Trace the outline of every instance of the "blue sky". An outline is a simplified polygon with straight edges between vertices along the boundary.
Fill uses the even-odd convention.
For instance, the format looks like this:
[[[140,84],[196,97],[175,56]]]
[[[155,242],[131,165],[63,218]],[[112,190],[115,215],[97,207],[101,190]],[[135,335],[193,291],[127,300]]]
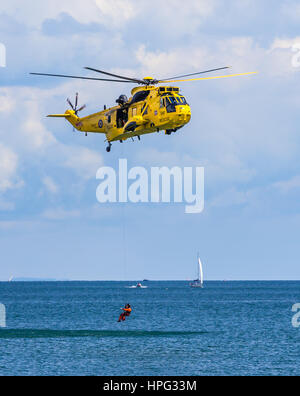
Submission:
[[[183,6],[181,1],[89,0],[82,2],[65,0],[46,2],[12,0],[0,5],[0,40],[7,48],[7,68],[0,68],[0,243],[1,254],[0,280],[7,280],[10,276],[79,279],[187,279],[195,277],[197,250],[201,254],[207,279],[299,279],[300,176],[299,91],[300,67],[296,67],[300,45],[300,7],[297,1],[282,1],[271,5],[268,1],[212,1],[190,0]],[[259,70],[258,76],[180,84],[181,88],[192,108],[192,122],[173,136],[152,134],[135,143],[115,144],[110,155],[106,153],[103,135],[85,136],[75,132],[65,121],[44,118],[46,114],[66,111],[66,99],[80,92],[80,102],[88,105],[85,114],[103,109],[103,104],[112,105],[120,93],[130,94],[131,85],[41,78],[29,76],[29,72],[85,74],[84,65],[134,76],[167,77],[231,64],[233,73]],[[96,200],[96,171],[101,165],[117,166],[119,158],[127,158],[130,166],[205,166],[205,211],[198,215],[186,215],[182,205],[100,205]]]

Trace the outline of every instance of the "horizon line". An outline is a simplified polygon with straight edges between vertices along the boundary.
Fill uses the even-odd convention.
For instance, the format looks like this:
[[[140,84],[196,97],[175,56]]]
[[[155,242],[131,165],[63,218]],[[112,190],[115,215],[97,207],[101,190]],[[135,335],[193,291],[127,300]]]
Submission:
[[[40,278],[29,278],[31,277],[26,278],[20,277],[21,278],[16,278],[12,280],[0,280],[1,283],[32,282],[192,282],[194,279],[147,279],[143,280],[137,279],[119,280],[115,279],[59,279],[44,278],[46,279]],[[300,279],[208,279],[203,282],[295,282],[300,281]]]

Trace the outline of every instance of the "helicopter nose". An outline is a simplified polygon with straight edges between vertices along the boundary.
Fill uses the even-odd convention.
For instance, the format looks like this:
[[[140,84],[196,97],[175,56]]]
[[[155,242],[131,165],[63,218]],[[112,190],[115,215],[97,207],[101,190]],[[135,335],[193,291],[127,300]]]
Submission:
[[[184,114],[190,114],[191,112],[190,106],[186,105],[184,106],[180,106],[179,109],[179,113]]]
[[[191,117],[191,110],[189,106],[187,104],[186,106],[182,106],[179,108],[178,115],[179,121],[184,123],[188,123],[190,121]]]

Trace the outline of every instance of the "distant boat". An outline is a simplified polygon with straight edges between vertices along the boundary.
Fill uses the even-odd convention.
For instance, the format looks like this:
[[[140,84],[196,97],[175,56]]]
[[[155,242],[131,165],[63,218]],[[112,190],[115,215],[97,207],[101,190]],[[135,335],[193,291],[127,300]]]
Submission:
[[[203,274],[203,268],[202,263],[200,259],[199,254],[198,255],[198,278],[192,282],[190,283],[190,287],[195,288],[203,288],[204,279]]]
[[[141,288],[139,289],[147,288],[147,286],[143,286],[142,283],[138,282],[136,285],[132,286],[129,287],[132,288]]]
[[[8,281],[8,282],[12,282],[12,281],[14,277],[12,276],[11,276]]]

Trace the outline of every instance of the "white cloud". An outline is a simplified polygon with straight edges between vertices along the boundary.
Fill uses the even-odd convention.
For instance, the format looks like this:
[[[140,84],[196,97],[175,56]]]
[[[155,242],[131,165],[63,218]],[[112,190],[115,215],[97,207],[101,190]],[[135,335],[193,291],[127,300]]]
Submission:
[[[102,21],[109,25],[119,26],[134,18],[138,14],[138,10],[139,6],[143,1],[136,2],[129,0],[113,0],[115,1],[107,0],[95,0],[95,3],[101,12],[103,19]]]
[[[44,177],[42,181],[47,191],[52,194],[57,194],[59,192],[59,188],[58,186],[51,177],[47,176],[45,177]]]
[[[134,0],[132,2],[139,11],[139,16],[143,16],[147,15],[152,16],[159,31],[163,31],[174,36],[180,36],[184,33],[185,34],[193,33],[202,24],[205,19],[212,15],[217,6],[217,1],[213,0],[209,1],[203,0],[188,0],[188,4],[183,4],[182,0],[154,0],[150,1],[146,0]]]
[[[11,97],[11,96],[7,90],[2,88],[0,91],[0,113],[11,113],[15,107],[15,101],[13,97]]]
[[[39,116],[34,117],[34,115],[28,113],[28,117],[27,118],[22,126],[22,132],[27,149],[34,151],[44,149],[50,145],[57,143],[54,137],[45,127],[41,121]]]
[[[225,70],[218,75],[240,73],[258,71],[260,74],[258,78],[280,76],[285,77],[289,77],[295,70],[292,65],[292,58],[293,54],[290,49],[294,43],[299,43],[299,39],[295,38],[290,40],[285,40],[275,39],[271,46],[265,48],[261,46],[251,37],[231,37],[233,38],[218,39],[211,43],[195,44],[172,48],[168,51],[156,50],[147,50],[146,45],[141,45],[136,51],[136,57],[140,64],[144,75],[150,74],[157,78],[170,77],[177,74],[205,70],[209,68],[227,66],[232,66],[231,70]],[[249,78],[257,78],[258,77],[238,77],[230,80],[230,86],[237,87],[241,86],[247,82]],[[199,82],[196,84],[203,84],[206,82]],[[289,51],[282,51],[288,49]]]
[[[21,5],[19,0],[11,0],[8,2],[2,2],[0,6],[0,12],[7,14],[17,19],[18,22],[26,24],[29,28],[40,28],[43,22],[47,19],[56,19],[61,13],[67,13],[78,22],[86,24],[91,23],[99,23],[110,26],[118,26],[129,20],[137,14],[136,7],[138,4],[131,0],[115,0],[112,2],[109,0],[85,0],[84,5],[81,1],[67,0],[57,0],[45,1],[27,0]]]
[[[16,153],[9,148],[0,143],[0,192],[4,192],[9,189],[13,188],[17,186],[16,181],[16,176],[18,165],[18,157]]]
[[[43,122],[45,117],[42,110],[43,106],[43,102],[47,100],[44,90],[26,87],[16,87],[8,87],[0,88],[0,99],[2,96],[4,102],[9,104],[9,112],[3,112],[2,117],[2,123],[0,127],[0,136],[3,141],[7,141],[17,151],[39,151],[47,147],[52,144],[55,144],[56,140],[51,132],[46,129]],[[48,91],[48,96],[52,94]],[[9,129],[10,133],[6,133]],[[1,100],[0,103],[1,108]]]
[[[300,187],[300,175],[297,175],[287,180],[277,182],[273,184],[273,188],[274,187],[279,190],[283,193],[288,193],[295,189],[299,189]]]
[[[48,128],[59,129],[59,136],[63,136],[72,130],[72,126],[64,120],[46,119],[46,114],[57,108],[59,112],[64,112],[66,108],[65,99],[72,88],[72,83],[67,83],[52,89],[44,89],[24,87],[9,87],[1,89],[0,92],[5,91],[5,96],[9,102],[14,98],[13,117],[9,114],[4,113],[2,119],[2,123],[0,127],[0,137],[4,144],[10,147],[21,158],[23,163],[38,166],[46,160],[48,167],[61,167],[61,169],[72,169],[76,176],[85,180],[95,177],[96,172],[98,168],[102,163],[102,156],[94,150],[78,145],[74,145],[74,136],[71,132],[67,143],[63,143],[59,138],[54,137],[54,133]],[[46,185],[53,191],[54,186],[50,187],[49,179]],[[16,111],[22,107],[22,112]],[[102,142],[102,135],[98,135]],[[64,109],[59,111],[60,106]],[[95,86],[94,91],[98,91]],[[9,129],[10,133],[6,133]]]
[[[75,146],[71,147],[63,147],[63,152],[65,153],[65,157],[64,166],[72,169],[84,179],[89,179],[95,177],[97,169],[103,165],[102,156],[94,151],[84,147],[78,147]]]
[[[300,35],[299,37],[289,38],[276,38],[273,42],[270,49],[272,50],[281,49],[290,49],[295,45],[299,44],[300,42]]]
[[[215,7],[216,0],[207,1],[205,0],[189,0],[189,6],[183,6],[181,0],[153,0],[150,2],[146,0],[85,0],[84,5],[81,1],[67,0],[57,0],[45,1],[27,0],[21,5],[19,0],[11,0],[8,2],[2,2],[0,6],[0,12],[7,14],[16,18],[19,22],[23,23],[32,28],[39,28],[44,21],[50,18],[55,19],[62,13],[67,13],[80,23],[90,23],[94,22],[103,24],[110,27],[119,27],[129,22],[136,17],[143,16],[148,16],[162,22],[167,26],[177,28],[179,20],[175,17],[181,16],[181,28],[184,23],[184,29],[189,29],[193,28],[201,23],[202,19],[210,15]]]
[[[32,28],[36,28],[40,27],[44,20],[50,18],[56,18],[60,13],[67,12],[75,19],[84,23],[94,22],[99,21],[101,16],[93,0],[85,0],[84,6],[80,1],[66,0],[62,1],[58,0],[51,0],[51,2],[44,0],[38,2],[34,0],[27,0],[20,4],[19,0],[12,0],[8,2],[1,2],[0,12],[12,16],[22,23],[23,23]]]

